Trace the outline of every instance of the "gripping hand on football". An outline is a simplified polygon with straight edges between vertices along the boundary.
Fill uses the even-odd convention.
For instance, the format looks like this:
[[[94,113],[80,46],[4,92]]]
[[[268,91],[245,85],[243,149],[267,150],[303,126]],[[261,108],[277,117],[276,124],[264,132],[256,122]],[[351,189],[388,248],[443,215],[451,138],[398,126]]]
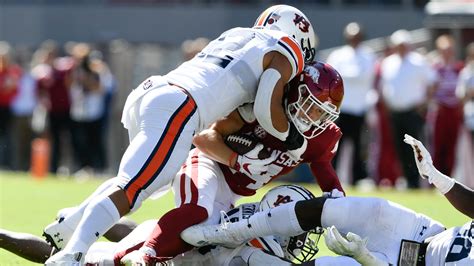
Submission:
[[[348,233],[345,238],[338,231],[335,226],[327,227],[325,238],[325,243],[329,249],[337,254],[344,256],[348,256],[353,258],[362,265],[367,266],[377,266],[388,265],[388,263],[379,259],[370,252],[366,247],[367,243],[367,238],[362,239],[360,236],[351,232]]]
[[[261,175],[268,171],[268,167],[276,158],[276,153],[272,153],[268,158],[263,159],[259,159],[258,155],[265,147],[261,144],[257,144],[254,149],[242,155],[238,155],[236,162],[233,168],[238,171],[250,177],[257,175]]]
[[[447,176],[438,171],[433,165],[433,162],[430,154],[424,146],[420,141],[407,134],[405,134],[404,142],[412,146],[414,154],[416,165],[421,176],[429,181],[430,184],[434,184],[443,194],[447,193],[454,185],[455,181]]]

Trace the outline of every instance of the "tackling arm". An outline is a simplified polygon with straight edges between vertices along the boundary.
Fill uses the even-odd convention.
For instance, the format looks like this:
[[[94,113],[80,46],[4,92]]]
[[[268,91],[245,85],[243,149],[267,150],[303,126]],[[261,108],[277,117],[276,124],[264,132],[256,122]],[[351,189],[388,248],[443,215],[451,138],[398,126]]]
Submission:
[[[322,191],[325,192],[330,192],[334,189],[337,189],[345,194],[345,193],[340,182],[335,170],[332,165],[330,161],[325,162],[315,162],[311,163],[310,167],[313,174]]]
[[[193,144],[212,159],[222,164],[233,167],[237,159],[234,155],[234,151],[227,146],[224,141],[224,137],[239,130],[243,127],[244,123],[237,110],[235,110],[226,117],[216,122],[208,129],[204,130],[195,136],[193,140]]]

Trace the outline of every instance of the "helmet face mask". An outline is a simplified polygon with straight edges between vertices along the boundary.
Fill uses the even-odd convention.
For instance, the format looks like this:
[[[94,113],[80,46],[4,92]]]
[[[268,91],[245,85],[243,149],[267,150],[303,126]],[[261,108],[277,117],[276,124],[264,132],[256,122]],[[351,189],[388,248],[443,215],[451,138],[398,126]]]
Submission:
[[[318,228],[293,237],[275,235],[275,238],[282,248],[285,254],[285,258],[292,261],[295,260],[301,262],[312,260],[319,250],[317,246],[320,237],[323,232],[323,228]],[[291,202],[310,199],[314,198],[314,195],[308,190],[300,186],[294,185],[283,185],[274,188],[267,192],[260,202],[259,211],[267,211],[274,207]]]
[[[287,34],[296,40],[300,45],[305,57],[305,62],[310,62],[314,60],[315,54],[315,50],[318,44],[317,36],[316,35],[311,24],[305,15],[299,10],[291,6],[285,5],[275,5],[270,7],[260,14],[255,23],[253,28],[260,28],[281,31]]]
[[[307,65],[301,75],[296,77],[289,84],[286,107],[288,117],[300,133],[306,138],[310,139],[320,134],[332,123],[339,117],[339,109],[343,96],[343,86],[342,79],[337,71],[328,65],[316,62]]]

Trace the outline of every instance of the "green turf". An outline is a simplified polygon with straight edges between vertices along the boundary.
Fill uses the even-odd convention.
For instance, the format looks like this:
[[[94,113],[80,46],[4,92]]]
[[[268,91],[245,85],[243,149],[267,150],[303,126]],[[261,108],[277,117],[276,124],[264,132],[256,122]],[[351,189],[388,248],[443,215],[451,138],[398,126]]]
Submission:
[[[34,180],[26,174],[17,174],[5,172],[0,172],[0,227],[8,230],[25,232],[40,235],[44,226],[50,223],[59,209],[72,206],[79,203],[89,195],[104,180],[91,180],[80,182],[65,178],[49,177],[43,180]],[[419,191],[401,192],[393,190],[376,191],[364,193],[353,190],[348,190],[348,195],[383,197],[425,214],[444,223],[448,227],[464,224],[469,218],[459,213],[451,207],[445,198],[435,191]],[[158,217],[173,206],[172,195],[169,193],[159,200],[147,200],[140,209],[130,217],[138,222]],[[9,265],[36,265],[0,249],[0,266]],[[246,202],[257,201],[266,190],[265,189],[255,196],[241,200],[240,202]],[[320,253],[326,255],[331,253],[324,246],[324,240],[319,243]],[[318,187],[312,184],[307,184],[308,188],[316,194],[321,193]],[[273,186],[281,183],[272,183]]]

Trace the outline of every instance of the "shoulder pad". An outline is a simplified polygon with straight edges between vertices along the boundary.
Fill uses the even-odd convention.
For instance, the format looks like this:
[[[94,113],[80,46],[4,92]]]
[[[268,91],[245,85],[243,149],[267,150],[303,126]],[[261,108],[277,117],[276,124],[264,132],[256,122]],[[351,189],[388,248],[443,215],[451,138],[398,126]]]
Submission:
[[[297,74],[301,73],[304,67],[304,59],[303,52],[300,45],[292,38],[288,36],[282,36],[277,42],[276,46],[276,50],[282,54],[287,57],[293,69],[292,78],[296,76]]]

